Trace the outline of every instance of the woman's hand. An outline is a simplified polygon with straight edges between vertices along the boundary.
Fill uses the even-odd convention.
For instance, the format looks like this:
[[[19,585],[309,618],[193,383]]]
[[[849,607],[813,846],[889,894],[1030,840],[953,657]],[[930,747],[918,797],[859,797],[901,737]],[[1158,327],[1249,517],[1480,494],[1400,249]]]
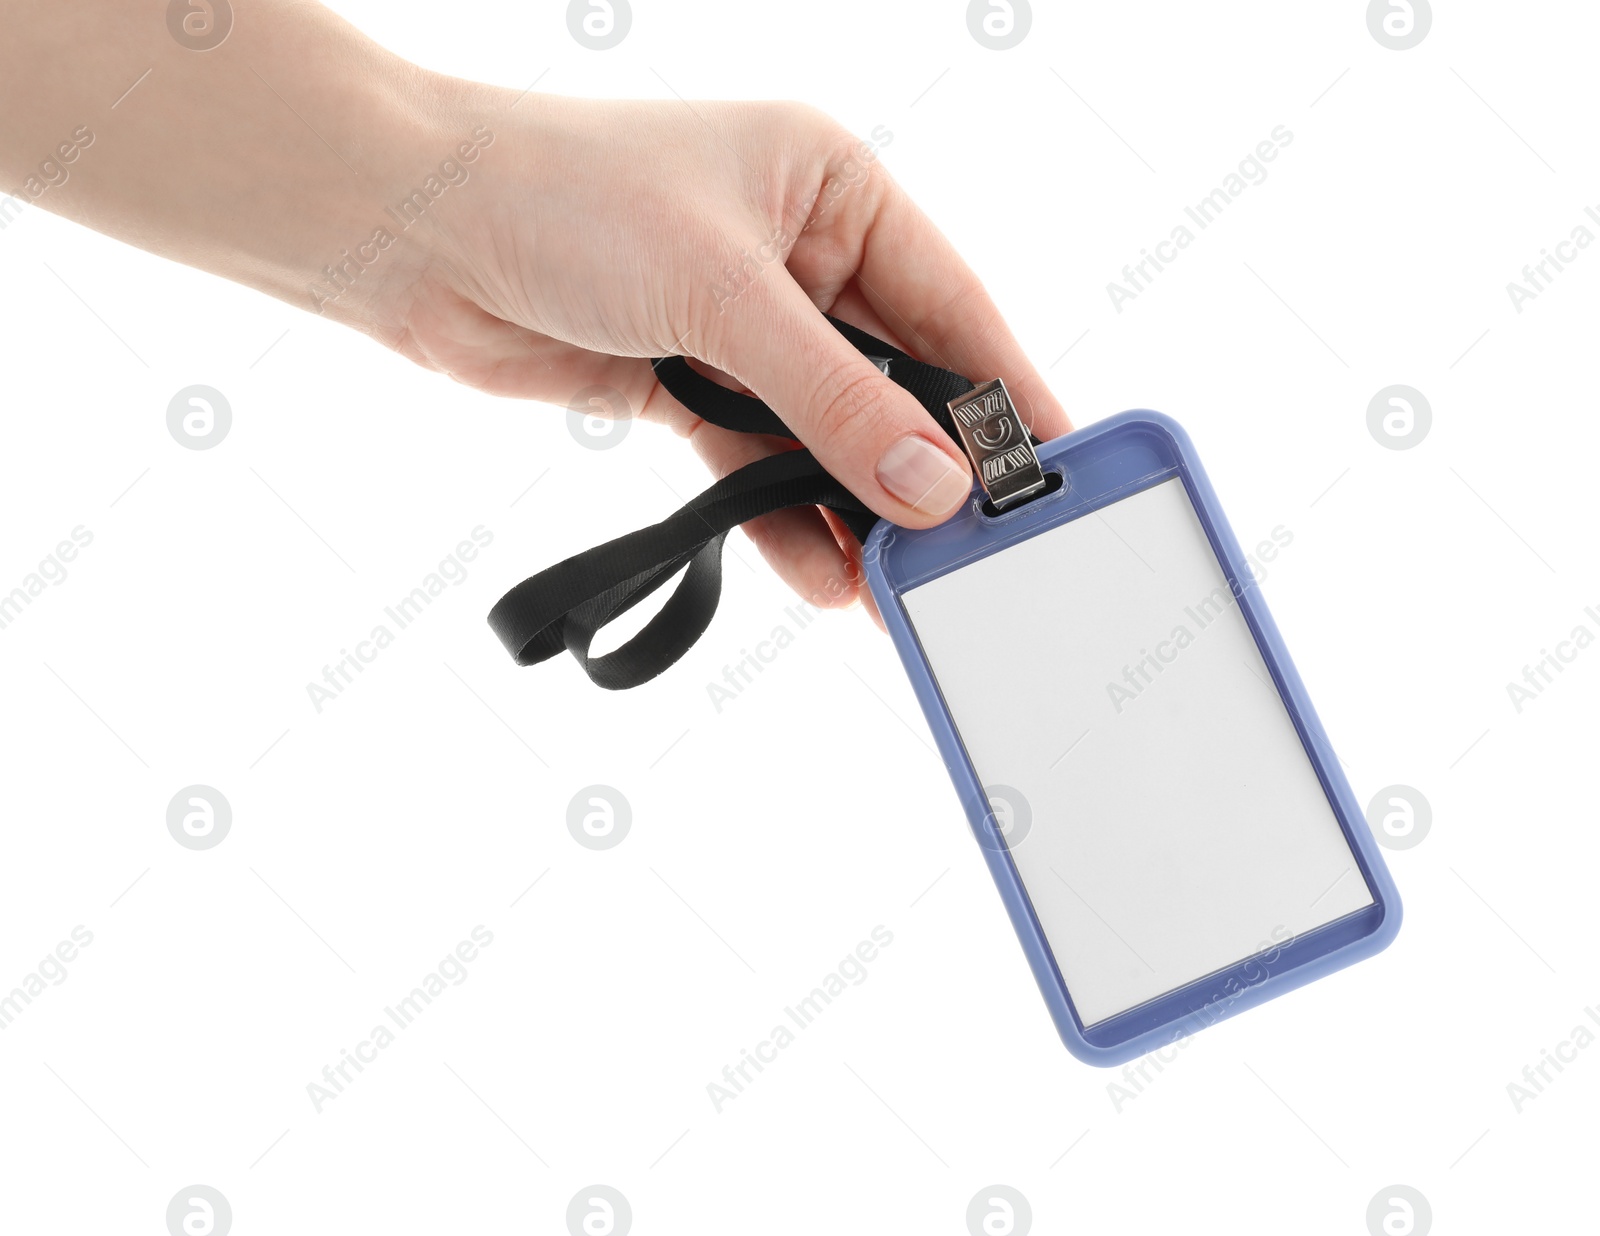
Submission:
[[[878,163],[872,147],[808,107],[773,103],[589,102],[464,86],[453,101],[459,131],[493,135],[434,209],[436,229],[416,229],[421,250],[367,305],[373,332],[413,359],[491,393],[565,403],[584,386],[612,386],[639,416],[668,424],[690,440],[718,477],[787,444],[706,424],[679,406],[656,381],[646,358],[677,352],[700,359],[762,397],[834,475],[881,515],[906,526],[931,526],[954,512],[970,490],[971,473],[960,450],[914,400],[837,334],[822,314],[835,313],[913,354],[976,379],[1004,376],[1025,418],[1047,439],[1070,429],[1066,416],[1019,348],[977,279]],[[814,508],[783,511],[746,526],[764,556],[797,591],[817,605],[846,604],[858,595],[859,569],[854,539]]]
[[[1064,413],[1019,349],[977,279],[887,174],[869,146],[815,111],[791,104],[589,102],[513,92],[442,77],[394,57],[323,7],[300,0],[255,0],[235,24],[196,35],[127,0],[23,1],[0,45],[0,186],[18,185],[28,200],[168,257],[235,279],[373,334],[414,360],[488,392],[565,403],[587,385],[614,387],[638,415],[673,425],[720,475],[788,444],[702,425],[657,386],[647,358],[680,352],[699,359],[759,394],[833,473],[879,514],[911,527],[938,523],[965,498],[971,478],[962,454],[915,401],[845,342],[822,317],[825,310],[973,380],[1004,376],[1025,419],[1046,439],[1070,428]],[[817,509],[792,509],[746,526],[765,556],[800,593],[818,605],[846,604],[860,592],[855,542]]]

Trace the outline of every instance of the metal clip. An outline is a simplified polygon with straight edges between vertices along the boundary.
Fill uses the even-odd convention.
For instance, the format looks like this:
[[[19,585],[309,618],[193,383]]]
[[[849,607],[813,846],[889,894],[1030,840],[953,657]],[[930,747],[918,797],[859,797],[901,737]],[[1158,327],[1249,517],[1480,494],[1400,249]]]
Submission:
[[[983,487],[994,507],[1001,510],[1044,488],[1047,482],[1026,430],[1002,380],[997,378],[981,384],[967,394],[947,405]]]

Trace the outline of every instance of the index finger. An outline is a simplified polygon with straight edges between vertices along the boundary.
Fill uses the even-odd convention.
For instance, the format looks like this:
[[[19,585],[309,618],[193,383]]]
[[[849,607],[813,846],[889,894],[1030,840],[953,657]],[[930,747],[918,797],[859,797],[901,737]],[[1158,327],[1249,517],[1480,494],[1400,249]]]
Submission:
[[[1071,421],[1013,335],[979,279],[935,225],[881,167],[874,170],[886,180],[856,273],[856,282],[872,307],[920,359],[954,370],[976,382],[1003,377],[1024,421],[1042,441],[1070,432]]]

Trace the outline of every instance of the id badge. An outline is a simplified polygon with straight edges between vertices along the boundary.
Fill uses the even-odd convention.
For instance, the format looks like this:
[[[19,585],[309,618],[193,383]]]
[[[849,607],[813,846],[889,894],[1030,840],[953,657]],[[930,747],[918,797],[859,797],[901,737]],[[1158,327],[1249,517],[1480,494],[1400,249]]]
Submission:
[[[1382,950],[1398,931],[1402,910],[1394,884],[1188,437],[1172,419],[1147,411],[1123,413],[1039,447],[1020,452],[1003,386],[990,383],[950,406],[985,487],[962,512],[936,528],[912,531],[881,523],[864,546],[868,580],[1056,1026],[1071,1053],[1097,1066],[1120,1064]]]

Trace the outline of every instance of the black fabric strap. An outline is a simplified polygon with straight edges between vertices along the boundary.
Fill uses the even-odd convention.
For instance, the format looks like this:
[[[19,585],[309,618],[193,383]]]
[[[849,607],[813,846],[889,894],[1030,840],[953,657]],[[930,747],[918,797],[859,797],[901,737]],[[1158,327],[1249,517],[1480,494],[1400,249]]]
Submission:
[[[878,518],[802,448],[757,460],[717,482],[667,519],[574,556],[523,581],[505,594],[488,614],[489,625],[519,665],[532,665],[569,650],[595,684],[613,690],[631,688],[652,679],[681,658],[706,630],[720,601],[722,546],[734,526],[783,508],[814,505],[832,509],[858,539],[864,540]],[[655,360],[656,377],[675,399],[708,422],[730,430],[796,438],[775,412],[758,398],[730,390],[696,372],[682,356]],[[886,365],[889,378],[912,394],[952,438],[957,437],[946,404],[974,386],[967,378],[916,359],[846,322],[828,319],[860,352]],[[684,576],[666,603],[633,638],[609,654],[592,658],[588,652],[599,629],[662,587],[681,570]]]

